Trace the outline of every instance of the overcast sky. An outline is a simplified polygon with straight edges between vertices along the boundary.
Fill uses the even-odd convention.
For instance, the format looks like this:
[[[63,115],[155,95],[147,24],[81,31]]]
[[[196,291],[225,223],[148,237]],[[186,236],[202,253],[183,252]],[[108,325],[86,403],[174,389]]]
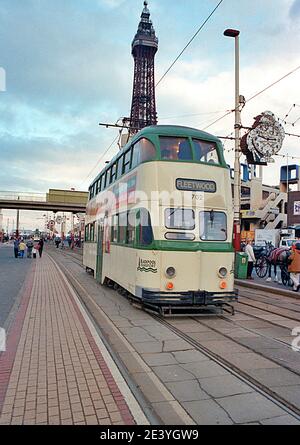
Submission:
[[[103,166],[117,151],[115,144],[102,162],[94,168],[98,160],[117,134],[115,130],[98,127],[99,121],[113,123],[119,118],[130,114],[133,68],[131,43],[137,28],[143,6],[142,0],[0,0],[0,91],[3,87],[3,72],[6,72],[6,91],[0,93],[0,141],[1,153],[0,190],[17,190],[45,192],[50,188],[85,189]],[[241,30],[241,92],[247,99],[300,64],[300,0],[225,0],[215,14],[157,89],[158,122],[192,126],[202,129],[234,106],[234,39],[225,38],[222,33],[227,27]],[[156,57],[156,80],[158,80],[218,2],[218,0],[148,0],[151,16],[159,41],[159,51]],[[243,112],[243,125],[249,126],[261,111],[270,110],[283,118],[293,104],[300,105],[299,89],[300,70],[247,104]],[[210,127],[208,131],[220,136],[229,134],[233,129],[233,114]],[[280,165],[285,161],[279,157],[275,164],[264,170],[264,182],[278,185]],[[281,152],[300,157],[300,139],[287,137]],[[296,106],[288,117],[288,122],[295,122],[300,115],[300,107]],[[295,126],[287,125],[285,130],[300,134],[300,119]],[[30,224],[30,216],[25,215],[23,225]],[[227,161],[233,163],[232,153],[227,153]],[[225,148],[230,149],[233,142],[226,142]]]

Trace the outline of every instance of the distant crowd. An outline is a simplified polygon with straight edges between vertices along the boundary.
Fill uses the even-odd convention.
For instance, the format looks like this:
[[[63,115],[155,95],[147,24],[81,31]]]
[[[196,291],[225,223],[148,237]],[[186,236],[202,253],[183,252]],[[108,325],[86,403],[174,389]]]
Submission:
[[[33,238],[30,238],[25,242],[23,238],[16,238],[13,245],[14,247],[14,252],[15,258],[20,258],[24,259],[25,253],[27,253],[27,258],[37,258],[37,254],[41,258],[43,253],[44,245],[44,241],[42,238],[35,242]]]

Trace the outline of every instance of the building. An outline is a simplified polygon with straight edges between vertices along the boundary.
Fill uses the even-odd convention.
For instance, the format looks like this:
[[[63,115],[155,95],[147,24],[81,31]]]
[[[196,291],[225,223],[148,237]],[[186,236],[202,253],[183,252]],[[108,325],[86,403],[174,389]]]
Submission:
[[[157,118],[155,94],[155,87],[154,64],[155,55],[158,49],[158,42],[152,22],[150,19],[150,14],[147,1],[145,1],[140,23],[136,34],[132,43],[132,55],[134,59],[134,73],[133,90],[131,110],[130,121],[130,133],[133,134],[145,127],[157,124]]]
[[[283,172],[286,167],[281,168],[281,178],[279,186],[269,186],[262,183],[262,167],[250,167],[246,164],[242,164],[241,199],[241,237],[243,242],[247,238],[255,239],[255,229],[282,229],[288,227],[287,206],[287,202],[288,198],[287,187]],[[231,168],[232,184],[233,188],[233,171]]]

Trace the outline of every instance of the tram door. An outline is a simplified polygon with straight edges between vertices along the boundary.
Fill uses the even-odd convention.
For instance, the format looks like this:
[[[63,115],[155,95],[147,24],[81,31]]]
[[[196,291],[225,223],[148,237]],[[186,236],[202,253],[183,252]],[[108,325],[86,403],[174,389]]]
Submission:
[[[104,221],[102,218],[99,222],[98,227],[97,248],[97,252],[96,277],[96,281],[100,283],[102,282],[102,278],[103,258],[104,236]]]

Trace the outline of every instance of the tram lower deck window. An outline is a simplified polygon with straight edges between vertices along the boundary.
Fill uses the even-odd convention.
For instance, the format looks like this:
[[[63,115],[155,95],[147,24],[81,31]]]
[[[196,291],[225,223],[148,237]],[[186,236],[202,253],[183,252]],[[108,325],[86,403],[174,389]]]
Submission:
[[[194,210],[190,209],[175,208],[165,209],[165,225],[167,229],[191,230],[195,230],[195,215]]]
[[[200,212],[200,237],[202,241],[227,241],[227,215],[223,212],[217,212],[213,211],[208,211]]]

